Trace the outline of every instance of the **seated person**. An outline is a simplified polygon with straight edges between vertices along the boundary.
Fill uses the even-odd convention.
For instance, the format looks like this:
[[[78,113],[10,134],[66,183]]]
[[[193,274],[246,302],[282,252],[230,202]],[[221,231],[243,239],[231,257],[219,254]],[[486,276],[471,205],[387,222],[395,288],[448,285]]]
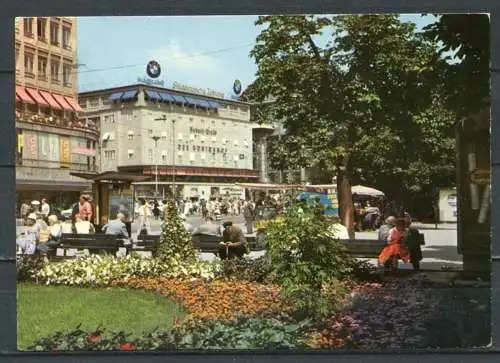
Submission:
[[[91,222],[83,219],[80,214],[76,214],[75,217],[75,227],[74,225],[77,234],[86,234],[95,233],[95,231],[94,227]]]
[[[391,216],[390,215],[387,219],[386,217],[385,223],[381,226],[377,232],[377,236],[379,241],[384,241],[386,244],[388,240],[388,235],[390,230],[395,227],[397,221],[395,217]]]
[[[125,223],[124,224],[125,217],[123,213],[119,213],[116,215],[116,219],[112,220],[111,220],[105,225],[102,228],[105,234],[109,235],[113,235],[122,236],[128,239],[130,237],[129,236]]]
[[[183,222],[183,224],[185,228],[189,233],[193,233],[194,227],[190,224],[187,222],[187,218],[185,214],[180,214],[180,217]]]
[[[47,236],[46,241],[40,237],[40,243],[37,248],[40,252],[45,253],[52,251],[59,243],[59,240],[62,234],[62,227],[58,220],[57,215],[50,215],[48,218],[49,226],[47,230]]]
[[[193,235],[197,235],[201,234],[215,236],[221,236],[221,232],[220,225],[215,223],[214,222],[214,218],[211,216],[207,216],[206,219],[206,223],[203,224],[194,230]]]
[[[37,215],[34,213],[30,213],[27,217],[25,223],[26,227],[24,231],[20,233],[16,240],[17,245],[24,255],[33,255],[37,248],[37,244],[39,239],[40,227],[37,223]]]
[[[62,234],[71,234],[75,233],[76,230],[74,226],[71,218],[62,217],[63,219],[61,225]]]
[[[219,255],[220,259],[225,259],[242,258],[245,253],[249,253],[248,245],[244,234],[240,227],[234,226],[232,222],[228,221],[223,224],[224,229],[223,234],[223,242],[220,242]]]
[[[425,243],[423,239],[423,235],[419,232],[417,228],[411,225],[411,218],[405,218],[407,231],[403,244],[407,246],[410,254],[410,261],[415,271],[420,270],[420,262],[423,258],[421,246]]]

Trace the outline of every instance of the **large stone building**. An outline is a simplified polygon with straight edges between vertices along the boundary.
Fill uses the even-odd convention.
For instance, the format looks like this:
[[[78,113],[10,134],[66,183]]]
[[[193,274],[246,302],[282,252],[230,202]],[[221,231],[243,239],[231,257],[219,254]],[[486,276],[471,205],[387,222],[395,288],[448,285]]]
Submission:
[[[48,197],[55,206],[65,208],[71,203],[77,201],[79,193],[90,187],[89,182],[69,175],[74,171],[92,171],[97,168],[95,148],[99,133],[96,125],[82,121],[79,116],[81,109],[77,101],[76,47],[76,19],[67,17],[32,17],[30,18],[17,18],[15,26],[16,74],[16,131],[17,135],[16,160],[17,202]]]
[[[212,196],[224,196],[245,197],[245,190],[234,183],[254,181],[258,179],[258,172],[253,169],[252,130],[254,126],[250,121],[250,109],[247,103],[191,93],[177,89],[170,89],[141,84],[136,84],[122,87],[80,93],[79,101],[89,123],[100,125],[101,133],[100,167],[103,172],[110,171],[126,172],[130,174],[151,176],[151,180],[135,184],[135,193],[137,197],[170,196],[175,185],[175,195],[187,198],[208,198]]]

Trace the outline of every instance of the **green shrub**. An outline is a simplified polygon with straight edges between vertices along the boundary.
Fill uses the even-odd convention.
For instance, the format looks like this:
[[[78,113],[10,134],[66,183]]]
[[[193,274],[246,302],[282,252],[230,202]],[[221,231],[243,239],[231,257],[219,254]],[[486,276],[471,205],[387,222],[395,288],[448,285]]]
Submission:
[[[304,316],[311,315],[324,316],[329,312],[329,302],[322,292],[324,285],[335,279],[342,279],[350,275],[352,271],[353,260],[347,254],[345,246],[332,236],[331,226],[327,220],[317,217],[307,208],[302,212],[298,210],[297,206],[292,206],[282,219],[269,222],[267,229],[267,240],[268,246],[267,255],[272,268],[272,278],[281,286],[283,295],[296,309],[298,314]]]
[[[36,274],[35,276],[39,281],[48,285],[54,284],[61,284],[75,286],[105,286],[116,280],[126,280],[133,277],[155,277],[159,276],[170,277],[191,277],[209,279],[213,279],[217,268],[217,263],[198,260],[188,262],[180,260],[175,256],[163,260],[143,258],[137,255],[129,255],[125,257],[119,258],[112,256],[106,256],[93,255],[83,258],[78,258],[61,262],[53,262],[45,264]]]
[[[269,275],[271,271],[271,266],[266,256],[262,256],[254,259],[249,258],[225,260],[220,262],[220,270],[217,271],[216,277],[231,281],[245,281],[262,283],[269,282]]]
[[[16,262],[17,272],[17,282],[28,282],[37,280],[37,274],[46,264],[45,260],[42,256],[36,255],[22,255],[18,257]]]
[[[58,332],[53,335],[35,342],[28,350],[43,351],[106,350],[174,350],[178,349],[193,350],[234,349],[262,349],[295,348],[304,347],[303,337],[305,331],[309,329],[309,325],[307,321],[297,324],[283,316],[279,319],[273,318],[241,318],[233,323],[223,323],[212,320],[190,320],[169,331],[154,331],[145,335],[141,338],[131,339],[129,334],[122,332],[106,332],[100,328],[93,332],[85,332],[78,327],[74,332]]]
[[[174,202],[170,201],[166,206],[165,217],[162,227],[162,232],[159,245],[155,253],[155,257],[167,261],[173,257],[179,260],[188,262],[196,260],[198,258],[197,254],[192,245],[192,236],[185,228],[177,212]]]

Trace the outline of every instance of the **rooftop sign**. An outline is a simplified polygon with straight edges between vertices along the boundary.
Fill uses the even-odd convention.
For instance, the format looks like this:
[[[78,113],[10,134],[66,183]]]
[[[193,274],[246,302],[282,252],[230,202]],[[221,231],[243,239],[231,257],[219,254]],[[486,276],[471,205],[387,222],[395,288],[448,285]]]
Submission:
[[[215,97],[220,98],[224,98],[224,93],[222,92],[218,92],[214,90],[207,88],[198,88],[185,85],[175,81],[173,84],[172,88],[177,90],[196,94],[201,95]]]

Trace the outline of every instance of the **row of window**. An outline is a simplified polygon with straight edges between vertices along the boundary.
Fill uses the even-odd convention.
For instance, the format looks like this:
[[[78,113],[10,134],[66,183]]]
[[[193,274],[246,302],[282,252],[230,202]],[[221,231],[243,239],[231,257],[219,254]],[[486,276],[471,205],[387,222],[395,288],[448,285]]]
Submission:
[[[35,76],[35,60],[36,58],[36,63],[38,78],[47,82],[48,76],[49,59],[47,55],[41,55],[35,56],[35,52],[32,52],[25,48],[24,61],[24,69],[27,76]],[[64,85],[69,86],[71,85],[72,71],[72,64],[62,61],[60,57],[51,56],[50,61],[50,76],[52,81],[60,83],[62,75],[62,81]]]
[[[66,49],[71,49],[71,26],[62,26],[56,21],[50,21],[49,27],[47,26],[49,22],[47,18],[36,18],[36,30],[35,27],[35,23],[34,18],[23,18],[24,36],[33,37],[36,33],[38,41],[47,42],[47,28],[50,32],[50,43],[53,45],[60,45],[60,41],[62,40],[62,46]]]
[[[190,140],[193,141],[198,138],[201,139],[201,142],[205,142],[206,140],[205,136],[201,136],[192,134],[190,136]],[[206,149],[211,151],[212,147],[199,146],[192,145],[193,150],[197,149],[198,151]],[[128,131],[127,136],[129,141],[133,141],[135,136],[133,131]],[[168,137],[167,132],[162,132],[160,138],[162,140],[166,141]],[[178,144],[179,150],[189,149],[189,145],[182,145]],[[249,144],[247,140],[243,140],[242,146],[249,147]],[[178,140],[183,140],[184,136],[182,133],[178,133]],[[223,144],[228,144],[230,141],[226,138],[222,140]],[[233,140],[233,145],[238,146],[240,141],[237,140]],[[148,130],[148,134],[151,138],[153,135],[153,130]],[[211,137],[212,142],[216,142],[217,140],[215,136]],[[213,149],[216,150],[215,146]]]
[[[245,160],[245,156],[242,154],[237,155],[233,155],[233,162],[237,163],[241,160]],[[148,158],[150,162],[154,161],[154,149],[148,149]],[[214,165],[217,161],[217,154],[213,153],[208,155],[208,157]],[[184,157],[184,152],[176,152],[177,162],[182,162]],[[168,154],[164,149],[161,154],[162,159],[163,163],[168,161]],[[196,153],[189,153],[189,160],[192,164],[196,162]],[[229,161],[229,156],[226,154],[222,154],[222,162],[226,165]],[[207,154],[201,152],[199,161],[204,162],[207,160]],[[131,159],[133,158],[135,154],[134,150],[128,150],[128,158]]]

